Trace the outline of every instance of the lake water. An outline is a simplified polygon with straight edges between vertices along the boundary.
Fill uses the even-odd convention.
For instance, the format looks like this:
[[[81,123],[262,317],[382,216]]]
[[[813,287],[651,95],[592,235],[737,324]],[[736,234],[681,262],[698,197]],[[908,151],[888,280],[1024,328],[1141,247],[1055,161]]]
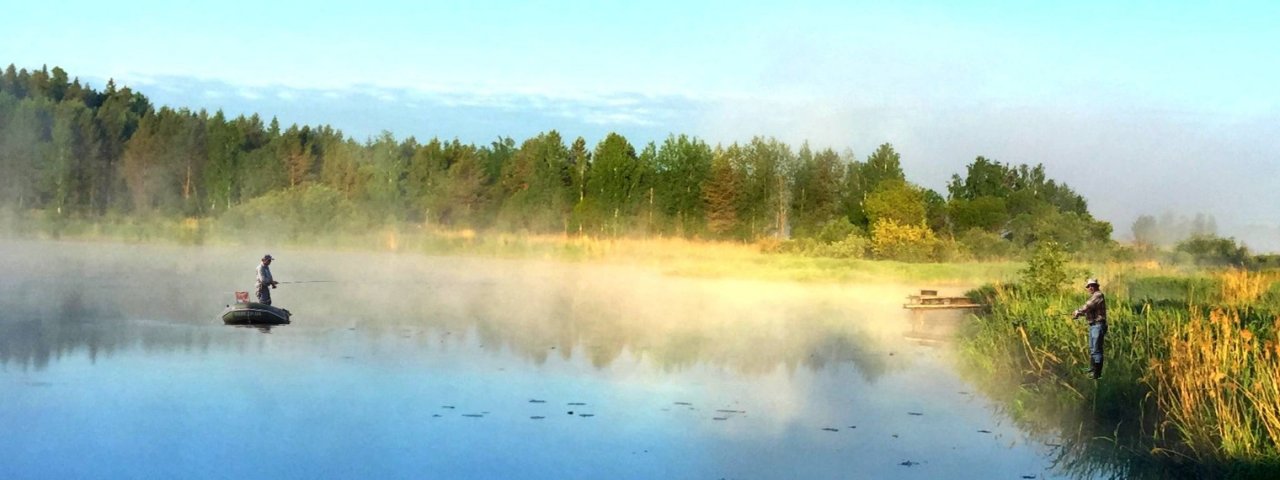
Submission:
[[[279,286],[274,303],[293,312],[293,324],[267,330],[224,326],[218,316],[237,290],[250,290],[260,250],[0,241],[0,478],[692,478],[1053,478],[1053,447],[1029,439],[957,375],[946,343],[925,342],[900,303],[916,286],[823,285],[668,277],[656,269],[543,262],[306,250],[272,251],[278,281],[332,281]]]

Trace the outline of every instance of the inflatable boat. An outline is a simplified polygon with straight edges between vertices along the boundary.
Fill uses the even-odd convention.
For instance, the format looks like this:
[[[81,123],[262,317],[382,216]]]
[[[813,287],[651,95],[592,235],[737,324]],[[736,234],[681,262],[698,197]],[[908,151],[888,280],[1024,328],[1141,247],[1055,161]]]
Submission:
[[[230,325],[282,325],[290,323],[290,312],[285,309],[254,302],[238,302],[232,305],[228,305],[222,314],[222,318],[225,324]]]

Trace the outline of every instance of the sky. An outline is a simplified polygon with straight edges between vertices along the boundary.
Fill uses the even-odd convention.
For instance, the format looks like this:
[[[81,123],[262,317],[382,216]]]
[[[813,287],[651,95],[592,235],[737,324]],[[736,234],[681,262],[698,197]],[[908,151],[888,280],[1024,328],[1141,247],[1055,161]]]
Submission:
[[[360,140],[387,130],[400,138],[438,136],[482,144],[504,135],[522,139],[553,128],[593,144],[614,130],[636,143],[661,140],[671,133],[695,135],[713,144],[747,140],[757,135],[865,156],[885,142],[899,150],[908,179],[938,191],[978,155],[1008,163],[1044,164],[1049,174],[1084,195],[1095,215],[1114,224],[1117,239],[1128,237],[1139,214],[1213,215],[1222,235],[1238,237],[1256,250],[1280,251],[1280,47],[1280,4],[1269,2],[699,2],[693,1],[599,2],[420,2],[369,0],[332,6],[314,2],[122,2],[28,2],[0,7],[0,63],[29,68],[60,66],[99,89],[109,77],[140,90],[159,105],[278,116],[283,123],[329,124]]]

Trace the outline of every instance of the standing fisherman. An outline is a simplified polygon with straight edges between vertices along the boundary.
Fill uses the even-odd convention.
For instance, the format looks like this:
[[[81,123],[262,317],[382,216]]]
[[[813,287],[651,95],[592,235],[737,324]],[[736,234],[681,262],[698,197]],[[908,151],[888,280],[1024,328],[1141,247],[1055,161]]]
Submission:
[[[1092,363],[1091,370],[1091,376],[1095,379],[1101,378],[1103,363],[1103,344],[1107,329],[1107,310],[1105,296],[1100,289],[1099,282],[1095,279],[1088,279],[1085,285],[1086,290],[1091,294],[1083,306],[1075,311],[1073,318],[1085,317],[1088,324],[1088,345]]]
[[[258,302],[267,305],[271,305],[271,298],[269,288],[275,288],[278,282],[274,281],[271,273],[269,267],[273,259],[271,255],[267,254],[262,259],[260,264],[257,268],[257,278],[256,292]]]

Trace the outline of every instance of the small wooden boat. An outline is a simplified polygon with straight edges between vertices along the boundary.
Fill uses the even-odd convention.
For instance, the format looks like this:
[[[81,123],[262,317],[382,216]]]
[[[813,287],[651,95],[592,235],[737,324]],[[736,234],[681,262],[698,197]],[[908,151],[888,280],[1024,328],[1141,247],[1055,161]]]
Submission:
[[[228,305],[222,314],[222,318],[225,324],[230,325],[282,325],[290,323],[290,312],[285,309],[254,302],[238,302],[232,305]]]
[[[904,304],[903,308],[916,311],[925,310],[975,309],[979,309],[985,306],[977,303],[967,297],[959,296],[938,296],[937,290],[921,290],[920,295],[911,295],[907,297],[908,303]]]

